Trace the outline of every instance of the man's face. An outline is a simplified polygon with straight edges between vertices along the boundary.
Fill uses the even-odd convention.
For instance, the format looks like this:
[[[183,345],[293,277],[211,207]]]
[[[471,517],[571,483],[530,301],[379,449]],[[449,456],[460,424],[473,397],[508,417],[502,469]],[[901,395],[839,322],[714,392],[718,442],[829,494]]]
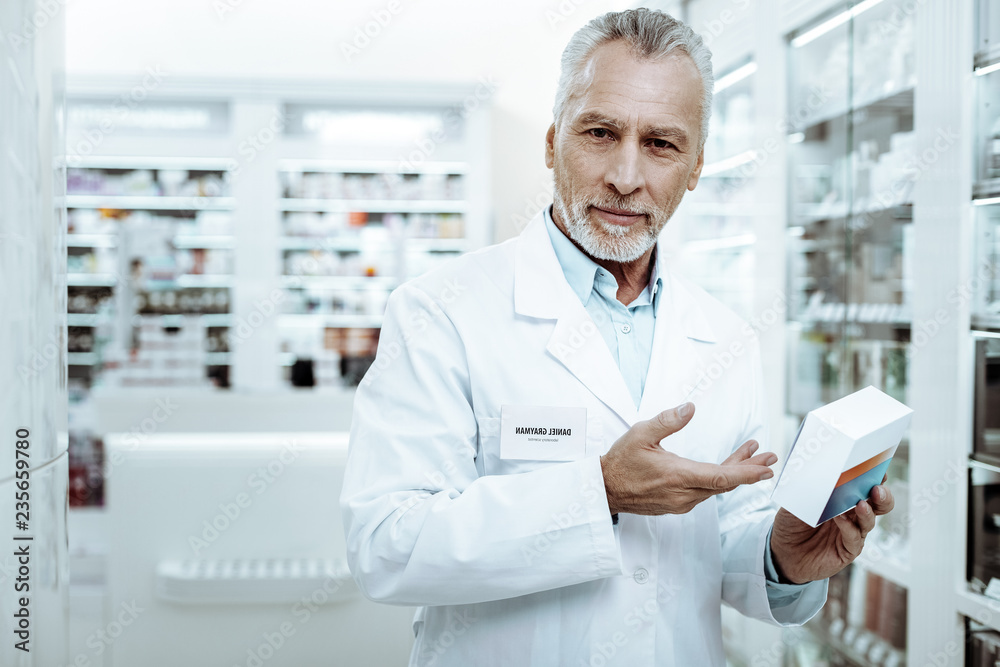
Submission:
[[[546,137],[546,165],[554,170],[555,191],[554,206],[570,237],[592,257],[620,262],[632,261],[642,256],[653,244],[682,199],[685,190],[693,190],[699,180],[704,154],[699,150],[702,88],[701,76],[690,57],[681,53],[658,60],[637,60],[620,40],[597,48],[585,68],[587,82],[568,100],[558,130],[552,125]]]

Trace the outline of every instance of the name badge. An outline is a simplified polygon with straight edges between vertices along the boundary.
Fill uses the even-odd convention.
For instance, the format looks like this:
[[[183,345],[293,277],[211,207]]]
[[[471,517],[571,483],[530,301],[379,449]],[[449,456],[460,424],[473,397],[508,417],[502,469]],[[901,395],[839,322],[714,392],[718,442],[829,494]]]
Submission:
[[[570,461],[581,459],[585,455],[587,408],[536,406],[502,405],[501,410],[500,459],[516,459]]]

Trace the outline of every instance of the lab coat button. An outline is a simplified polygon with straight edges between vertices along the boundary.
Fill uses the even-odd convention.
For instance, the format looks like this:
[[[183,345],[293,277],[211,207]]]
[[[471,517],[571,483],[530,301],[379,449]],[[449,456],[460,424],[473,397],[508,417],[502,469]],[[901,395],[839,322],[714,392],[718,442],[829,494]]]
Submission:
[[[648,571],[644,568],[638,568],[634,573],[633,577],[636,582],[640,584],[646,583],[648,579]]]
[[[631,329],[630,325],[626,323],[622,325],[621,330],[623,333],[628,334],[631,330]]]

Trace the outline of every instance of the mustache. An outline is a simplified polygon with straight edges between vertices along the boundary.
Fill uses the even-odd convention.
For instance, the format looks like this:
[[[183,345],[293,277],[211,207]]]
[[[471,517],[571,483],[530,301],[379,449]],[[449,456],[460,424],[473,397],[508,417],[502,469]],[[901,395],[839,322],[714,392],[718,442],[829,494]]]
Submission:
[[[641,215],[645,215],[650,218],[655,217],[655,211],[651,210],[647,207],[637,203],[629,197],[625,197],[618,195],[609,194],[609,196],[589,198],[584,203],[584,207],[595,207],[605,209],[616,209],[625,211],[631,214]]]

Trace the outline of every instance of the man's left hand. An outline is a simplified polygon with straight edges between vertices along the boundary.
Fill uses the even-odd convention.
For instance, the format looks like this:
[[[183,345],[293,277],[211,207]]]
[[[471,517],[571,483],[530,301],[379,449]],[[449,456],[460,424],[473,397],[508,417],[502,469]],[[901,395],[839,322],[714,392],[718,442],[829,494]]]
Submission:
[[[875,527],[875,517],[889,513],[894,507],[893,496],[887,487],[883,484],[873,487],[868,499],[859,501],[855,508],[813,528],[782,508],[776,513],[771,539],[771,551],[775,566],[782,579],[798,584],[829,578],[851,563],[861,554],[866,535]]]

